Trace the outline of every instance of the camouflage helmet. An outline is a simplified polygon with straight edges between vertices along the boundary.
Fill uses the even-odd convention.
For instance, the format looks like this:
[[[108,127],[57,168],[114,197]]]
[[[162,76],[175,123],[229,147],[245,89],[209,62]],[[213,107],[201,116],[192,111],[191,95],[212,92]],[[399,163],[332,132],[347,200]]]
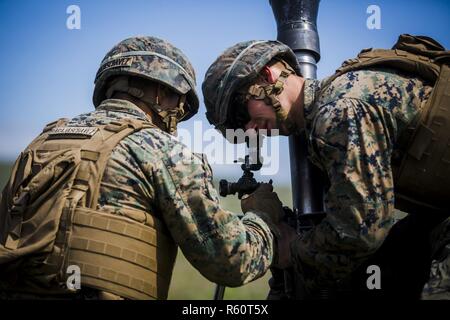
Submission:
[[[294,52],[286,45],[278,41],[269,40],[255,41],[240,42],[224,51],[209,68],[206,73],[202,88],[204,98],[204,102],[207,110],[206,114],[207,120],[225,135],[225,129],[231,128],[235,129],[235,124],[231,118],[232,106],[232,97],[236,90],[252,83],[257,77],[259,73],[272,59],[276,57],[284,60],[293,68],[296,73],[300,75],[300,69]]]
[[[97,107],[106,97],[106,85],[112,76],[125,75],[136,76],[155,81],[166,85],[179,94],[186,95],[186,114],[183,120],[187,120],[198,112],[199,100],[195,89],[196,81],[194,69],[188,59],[183,52],[169,43],[155,37],[143,36],[129,38],[122,41],[112,48],[106,55],[102,61],[95,78],[95,87],[93,97],[94,106]]]

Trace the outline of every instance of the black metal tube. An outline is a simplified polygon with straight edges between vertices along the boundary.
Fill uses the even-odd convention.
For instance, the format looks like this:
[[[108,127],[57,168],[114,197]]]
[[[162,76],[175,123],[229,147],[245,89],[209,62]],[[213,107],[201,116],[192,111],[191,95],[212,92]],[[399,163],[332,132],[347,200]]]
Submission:
[[[216,286],[213,299],[216,300],[223,300],[224,298],[225,288],[226,287],[218,284],[216,284]]]
[[[319,40],[316,23],[319,5],[320,0],[270,0],[276,21],[278,33],[277,39],[291,47],[296,55],[304,78],[316,79],[316,64],[320,58],[320,53]],[[292,193],[293,191],[293,204],[294,210],[301,214],[308,214],[312,213],[323,212],[323,194],[322,177],[317,168],[312,165],[307,156],[307,143],[305,135],[303,134],[289,137],[290,154]]]

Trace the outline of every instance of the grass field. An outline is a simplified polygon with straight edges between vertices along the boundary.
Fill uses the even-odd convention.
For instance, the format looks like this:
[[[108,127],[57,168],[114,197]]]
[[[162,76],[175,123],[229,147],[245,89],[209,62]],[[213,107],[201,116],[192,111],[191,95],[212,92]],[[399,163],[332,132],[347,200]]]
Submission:
[[[208,281],[195,269],[190,265],[179,249],[169,293],[169,299],[175,299],[179,300],[212,299],[215,288],[215,284]],[[265,276],[247,285],[237,288],[227,288],[225,292],[225,299],[234,299],[238,300],[243,299],[255,300],[260,299],[265,299],[269,290],[268,283],[271,274],[266,274]],[[240,203],[236,197],[221,198],[222,206],[227,210],[238,213],[240,212]],[[11,164],[5,163],[0,163],[0,187],[2,191],[10,175]],[[292,204],[290,188],[286,187],[275,188],[275,190],[284,204],[288,205]]]

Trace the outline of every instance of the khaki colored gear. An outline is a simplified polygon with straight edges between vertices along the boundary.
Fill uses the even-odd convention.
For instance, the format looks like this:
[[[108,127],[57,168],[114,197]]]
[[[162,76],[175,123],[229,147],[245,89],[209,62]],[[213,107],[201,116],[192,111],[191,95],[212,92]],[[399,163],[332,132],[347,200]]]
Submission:
[[[280,75],[276,82],[273,84],[262,85],[258,84],[254,84],[250,86],[245,97],[245,100],[248,101],[249,99],[264,100],[266,104],[271,105],[276,112],[282,107],[277,97],[283,92],[285,82],[290,75],[296,73],[287,63],[283,61],[279,61],[274,65],[282,66],[283,70]]]
[[[66,287],[68,275],[65,270],[71,265],[77,265],[81,271],[81,285],[130,299],[166,299],[171,275],[176,255],[176,245],[166,230],[158,225],[145,225],[128,218],[107,213],[97,209],[102,177],[112,150],[126,137],[143,129],[155,128],[150,122],[131,119],[117,120],[105,125],[86,127],[67,126],[68,119],[61,119],[46,126],[42,134],[31,143],[18,159],[13,169],[12,176],[0,199],[0,221],[3,228],[0,232],[0,239],[6,239],[0,246],[0,264],[2,268],[1,288],[8,291],[62,295],[68,294],[73,290]],[[18,280],[11,276],[19,262],[22,279]]]

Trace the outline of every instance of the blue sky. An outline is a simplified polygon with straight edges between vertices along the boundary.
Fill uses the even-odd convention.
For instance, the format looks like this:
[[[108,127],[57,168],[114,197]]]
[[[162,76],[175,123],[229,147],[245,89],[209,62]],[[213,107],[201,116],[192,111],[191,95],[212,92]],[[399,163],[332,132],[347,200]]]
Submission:
[[[140,0],[50,1],[0,0],[0,71],[0,160],[13,160],[46,123],[61,117],[69,117],[92,110],[91,97],[95,72],[105,53],[116,43],[125,38],[136,35],[151,35],[166,39],[185,52],[196,69],[199,93],[205,72],[211,62],[226,48],[239,41],[254,39],[276,39],[276,26],[268,0],[164,0]],[[424,34],[435,38],[448,48],[450,47],[450,1],[376,1],[322,0],[319,11],[318,25],[322,55],[318,68],[318,76],[323,77],[333,72],[343,60],[355,56],[361,48],[372,47],[389,48],[401,33]],[[73,4],[81,8],[81,30],[67,30],[66,25],[67,15],[66,8]],[[370,30],[366,27],[367,7],[373,4],[381,8],[381,30]],[[199,114],[192,119],[203,121],[203,129],[209,128],[202,102]],[[285,182],[289,177],[288,170],[282,170],[278,178]],[[288,156],[287,142],[283,139],[280,152]],[[288,157],[284,155],[281,166],[288,169]],[[192,131],[192,123],[184,123],[182,127]],[[223,167],[212,167],[223,173]]]

